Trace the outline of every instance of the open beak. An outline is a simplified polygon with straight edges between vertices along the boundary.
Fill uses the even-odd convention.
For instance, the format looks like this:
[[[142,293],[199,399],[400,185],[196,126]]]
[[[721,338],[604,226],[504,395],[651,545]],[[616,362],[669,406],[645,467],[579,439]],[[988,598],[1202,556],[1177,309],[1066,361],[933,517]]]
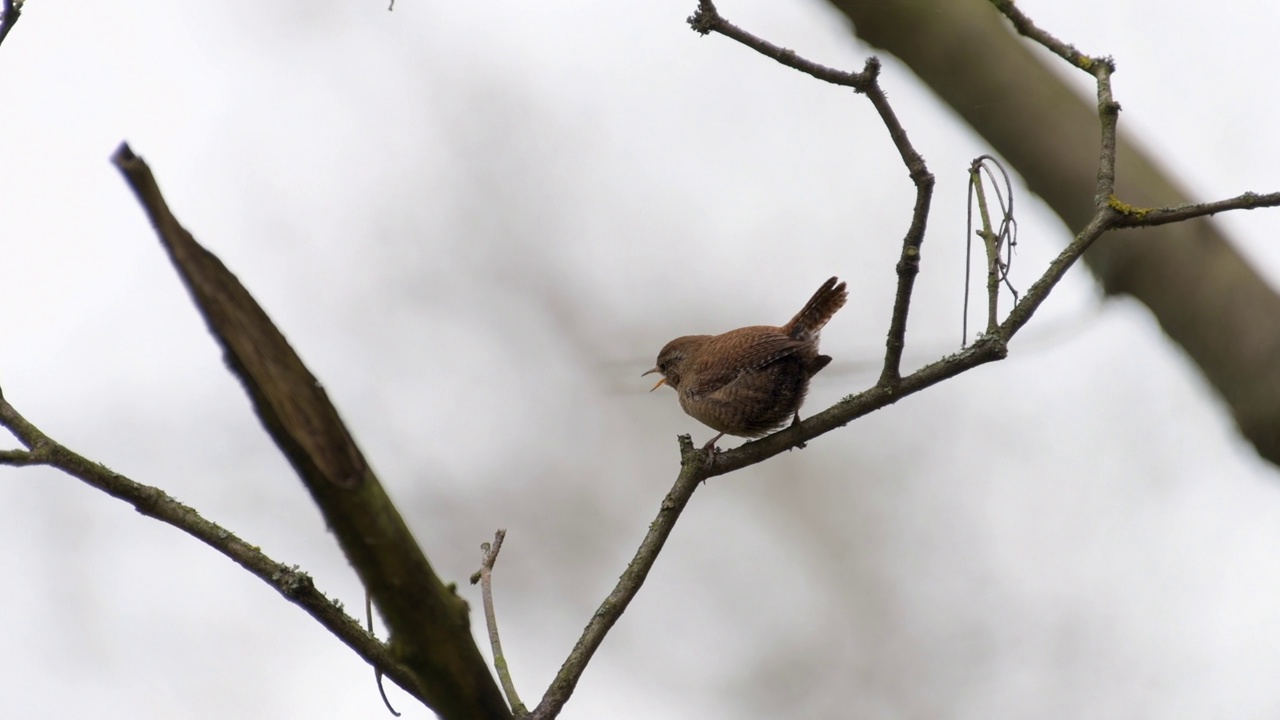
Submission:
[[[652,392],[667,382],[665,375],[653,386],[649,392]],[[642,373],[642,377],[659,371],[658,367],[654,367],[654,368],[644,373]]]

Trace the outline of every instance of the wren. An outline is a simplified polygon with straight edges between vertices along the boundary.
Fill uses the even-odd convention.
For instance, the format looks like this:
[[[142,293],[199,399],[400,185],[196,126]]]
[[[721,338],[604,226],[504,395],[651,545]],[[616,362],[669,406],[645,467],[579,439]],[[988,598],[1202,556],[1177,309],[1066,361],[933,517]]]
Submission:
[[[833,277],[826,281],[791,320],[782,326],[748,326],[717,335],[682,336],[671,341],[659,352],[656,366],[641,376],[659,372],[663,376],[650,392],[665,384],[676,390],[681,408],[690,416],[719,432],[702,449],[714,459],[715,443],[726,434],[748,438],[760,437],[787,424],[799,422],[798,412],[805,399],[810,378],[829,364],[832,357],[818,353],[820,331],[847,300],[846,284]]]

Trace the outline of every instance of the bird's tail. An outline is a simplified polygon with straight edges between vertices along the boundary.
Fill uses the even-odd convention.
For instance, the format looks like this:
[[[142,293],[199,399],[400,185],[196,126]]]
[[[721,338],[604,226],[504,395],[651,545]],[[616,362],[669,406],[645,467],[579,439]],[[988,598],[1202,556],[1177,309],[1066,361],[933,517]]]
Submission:
[[[838,281],[837,277],[832,277],[823,284],[806,304],[790,321],[785,327],[788,335],[795,339],[807,342],[813,339],[838,310],[846,304],[847,296],[846,284]]]

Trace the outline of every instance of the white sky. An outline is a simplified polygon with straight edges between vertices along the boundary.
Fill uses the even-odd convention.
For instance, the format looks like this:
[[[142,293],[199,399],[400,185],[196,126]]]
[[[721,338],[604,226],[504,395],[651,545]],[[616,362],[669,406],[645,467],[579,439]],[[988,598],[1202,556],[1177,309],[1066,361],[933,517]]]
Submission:
[[[812,389],[810,412],[874,382],[912,189],[866,99],[788,71],[721,37],[699,38],[684,25],[696,2],[542,2],[383,2],[119,3],[32,0],[0,54],[0,380],[9,401],[55,438],[139,481],[159,486],[282,560],[312,571],[320,588],[358,609],[363,595],[300,485],[263,433],[108,156],[122,139],[151,164],[176,215],[252,289],[328,389],[443,577],[464,583],[496,527],[510,530],[497,573],[498,611],[517,684],[531,706],[633,551],[677,470],[675,433],[710,434],[637,377],[671,336],[786,320],[828,275],[849,279],[853,298],[824,333],[823,348],[837,360]],[[712,481],[697,494],[645,588],[590,667],[563,718],[1164,718],[1273,718],[1280,712],[1280,478],[1239,439],[1217,400],[1139,305],[1102,301],[1081,267],[1013,346],[1010,359],[921,394],[764,466]],[[384,717],[368,668],[303,614],[213,551],[56,472],[0,468],[0,711],[14,718]],[[1089,53],[1114,55],[1123,122],[1205,199],[1280,188],[1274,34],[1280,10],[1262,3],[1131,0],[1091,4],[1022,0],[1034,20]],[[988,149],[889,59],[881,80],[939,182],[908,343],[913,366],[954,348],[958,334],[966,165]],[[723,0],[722,13],[752,31],[826,64],[858,69],[867,53],[823,4]],[[1068,232],[1024,193],[1018,270],[1023,288]],[[1278,278],[1275,210],[1220,218],[1263,273]],[[390,687],[406,718],[431,716]]]

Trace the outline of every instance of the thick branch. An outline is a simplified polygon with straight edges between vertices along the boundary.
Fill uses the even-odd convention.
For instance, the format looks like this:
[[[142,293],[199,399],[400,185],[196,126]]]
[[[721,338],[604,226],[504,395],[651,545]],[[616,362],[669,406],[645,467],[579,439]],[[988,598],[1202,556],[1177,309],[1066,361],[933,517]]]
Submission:
[[[413,671],[419,682],[405,688],[445,718],[505,718],[511,715],[470,633],[467,604],[438,577],[363,456],[322,387],[247,290],[215,255],[206,250],[181,226],[168,207],[148,166],[123,143],[112,158],[137,196],[210,329],[223,348],[229,368],[240,378],[268,432],[294,467],[379,610],[391,634],[390,644],[400,661]]]

